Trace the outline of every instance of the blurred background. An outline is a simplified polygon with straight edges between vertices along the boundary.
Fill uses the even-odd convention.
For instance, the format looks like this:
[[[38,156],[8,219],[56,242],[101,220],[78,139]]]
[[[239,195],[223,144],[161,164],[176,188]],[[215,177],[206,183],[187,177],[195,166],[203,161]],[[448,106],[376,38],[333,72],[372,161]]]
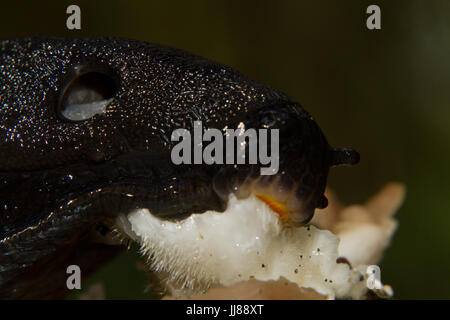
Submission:
[[[397,299],[450,299],[450,169],[450,1],[443,0],[367,1],[336,0],[332,1],[273,1],[269,4],[258,1],[77,1],[66,1],[13,1],[0,4],[0,34],[2,39],[30,35],[46,35],[70,37],[119,36],[174,46],[233,67],[255,79],[283,91],[298,101],[314,116],[332,146],[352,146],[361,153],[361,163],[355,167],[333,168],[330,173],[329,185],[346,204],[363,202],[389,181],[402,181],[407,187],[406,201],[397,214],[399,228],[381,264],[382,282],[392,285]],[[141,260],[137,248],[133,247],[96,273],[84,287],[99,281],[104,284],[107,299],[152,299],[152,294],[145,291],[146,275],[135,266]],[[81,7],[82,29],[78,31],[66,30],[66,7],[75,3]],[[381,7],[381,30],[367,30],[366,25],[366,8],[373,3]]]

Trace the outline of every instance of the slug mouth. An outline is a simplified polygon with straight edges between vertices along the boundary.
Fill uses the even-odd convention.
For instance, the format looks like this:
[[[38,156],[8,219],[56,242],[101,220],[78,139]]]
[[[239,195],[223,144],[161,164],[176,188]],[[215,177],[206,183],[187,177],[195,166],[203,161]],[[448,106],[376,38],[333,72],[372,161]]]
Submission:
[[[213,178],[213,188],[216,194],[225,202],[232,193],[239,201],[254,196],[265,203],[278,215],[283,224],[296,227],[306,225],[312,218],[316,208],[321,209],[327,207],[328,201],[324,194],[330,161],[346,154],[350,157],[357,157],[357,153],[351,149],[330,149],[324,156],[324,160],[318,159],[312,163],[294,157],[288,161],[287,168],[274,175],[259,175],[260,170],[259,166],[237,167],[222,168]],[[324,164],[321,172],[320,163]]]
[[[256,177],[250,173],[246,174],[242,171],[231,174],[226,170],[222,170],[214,179],[213,183],[214,191],[223,199],[227,199],[231,193],[238,199],[245,199],[254,196],[268,205],[274,212],[278,214],[281,221],[285,224],[295,226],[301,226],[309,222],[313,215],[315,208],[323,208],[327,206],[327,200],[324,195],[318,196],[314,190],[315,181],[310,181],[314,184],[310,186],[303,184],[302,179],[294,179],[285,171],[272,176],[262,176]]]
[[[272,175],[261,175],[263,165],[228,165],[222,166],[215,175],[213,181],[213,188],[219,197],[225,201],[231,193],[235,195],[237,199],[245,199],[252,195],[264,202],[278,215],[283,223],[297,227],[304,225],[311,220],[316,208],[322,209],[328,205],[328,201],[324,194],[329,168],[336,165],[352,165],[359,162],[359,153],[350,148],[331,148],[314,120],[297,104],[287,104],[263,108],[255,114],[238,125],[246,128],[259,127],[270,129],[275,129],[279,130],[278,171]]]

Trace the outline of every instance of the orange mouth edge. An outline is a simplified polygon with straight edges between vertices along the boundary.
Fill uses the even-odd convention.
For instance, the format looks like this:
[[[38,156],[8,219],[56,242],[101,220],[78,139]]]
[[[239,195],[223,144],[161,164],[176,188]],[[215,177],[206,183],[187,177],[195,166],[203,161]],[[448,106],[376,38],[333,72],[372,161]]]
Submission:
[[[291,212],[290,211],[285,204],[275,199],[271,196],[263,194],[256,194],[255,196],[258,198],[266,204],[275,212],[279,215],[281,220],[286,221],[289,217]]]

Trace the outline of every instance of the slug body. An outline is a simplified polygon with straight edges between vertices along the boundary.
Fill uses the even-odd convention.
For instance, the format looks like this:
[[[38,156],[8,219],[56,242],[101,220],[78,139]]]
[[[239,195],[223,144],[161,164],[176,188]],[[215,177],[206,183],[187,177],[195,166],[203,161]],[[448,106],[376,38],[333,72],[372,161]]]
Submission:
[[[286,224],[303,225],[311,219],[315,209],[326,207],[327,201],[323,194],[329,167],[338,164],[355,164],[359,155],[351,149],[331,149],[314,120],[299,104],[280,92],[257,82],[230,68],[173,48],[126,39],[87,39],[25,38],[0,41],[0,298],[34,298],[59,297],[66,293],[66,269],[68,265],[78,264],[85,275],[112,257],[120,247],[107,244],[100,239],[114,230],[117,216],[145,207],[156,217],[163,220],[177,221],[210,210],[221,212],[226,209],[229,194],[233,193],[239,198],[245,198],[252,194],[287,206]],[[170,137],[175,129],[193,130],[194,121],[201,121],[204,129],[249,128],[279,129],[279,171],[276,175],[260,176],[260,165],[198,164],[173,164],[171,152],[175,144]]]

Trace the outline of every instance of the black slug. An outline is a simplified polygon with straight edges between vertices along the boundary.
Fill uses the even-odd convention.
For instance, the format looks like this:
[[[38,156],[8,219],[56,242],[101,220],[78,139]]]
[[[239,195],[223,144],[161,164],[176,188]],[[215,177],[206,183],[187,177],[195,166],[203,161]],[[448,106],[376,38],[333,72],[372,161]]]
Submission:
[[[341,164],[356,164],[359,160],[359,154],[351,148],[334,149],[330,147],[316,122],[299,104],[280,92],[257,82],[230,68],[174,48],[125,39],[66,39],[38,37],[0,41],[0,298],[41,298],[62,297],[66,292],[66,266],[73,264],[81,266],[84,276],[112,257],[120,247],[109,245],[95,239],[111,232],[116,215],[138,208],[147,208],[160,219],[177,220],[209,210],[224,211],[231,191],[241,198],[253,193],[285,202],[291,214],[285,222],[296,226],[303,225],[312,218],[315,209],[328,205],[324,193],[329,166]],[[274,175],[260,176],[260,164],[173,164],[171,151],[176,143],[170,138],[174,130],[182,128],[192,131],[195,121],[201,121],[203,129],[250,128],[279,129],[279,171]]]

